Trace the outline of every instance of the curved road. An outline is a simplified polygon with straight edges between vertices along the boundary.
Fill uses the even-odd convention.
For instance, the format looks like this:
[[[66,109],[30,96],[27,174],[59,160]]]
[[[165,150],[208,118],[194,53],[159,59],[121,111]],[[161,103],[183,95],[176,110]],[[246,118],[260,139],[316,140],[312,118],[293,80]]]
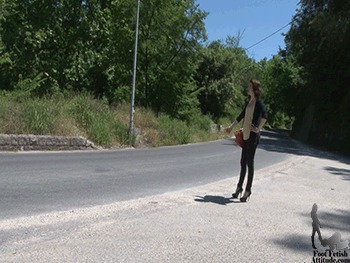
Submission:
[[[111,151],[18,153],[0,153],[0,220],[22,216],[28,216],[46,212],[66,210],[127,200],[178,190],[232,177],[232,186],[228,186],[234,190],[239,170],[240,148],[234,146],[232,139],[179,146],[147,149],[131,149]],[[257,151],[255,162],[256,170],[284,160],[288,157],[288,153],[294,153],[298,151],[296,144],[283,133],[270,131],[265,131]]]

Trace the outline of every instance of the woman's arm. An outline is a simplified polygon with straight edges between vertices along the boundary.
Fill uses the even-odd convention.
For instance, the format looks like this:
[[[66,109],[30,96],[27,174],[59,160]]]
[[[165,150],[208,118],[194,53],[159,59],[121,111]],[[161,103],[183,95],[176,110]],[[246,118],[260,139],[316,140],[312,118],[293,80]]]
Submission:
[[[267,120],[268,119],[262,118],[258,127],[257,127],[252,124],[252,131],[256,133],[259,133],[261,129],[262,129],[265,124]]]
[[[264,126],[267,120],[263,118],[262,118],[258,127],[254,126],[254,124],[252,124],[252,131],[256,133],[260,132],[261,130]]]
[[[235,126],[244,118],[246,106],[247,106],[247,103],[246,103],[243,109],[239,115],[230,126],[225,129],[227,133],[230,133]]]
[[[238,124],[238,122],[236,119],[230,126],[225,129],[227,133],[230,133],[234,127]]]
[[[251,126],[251,130],[256,133],[260,132],[260,131],[264,126],[267,120],[268,116],[264,106],[261,100],[258,100],[256,105],[257,107],[257,111],[255,116],[254,116],[256,119],[255,123],[259,122],[257,121],[260,115],[261,117],[260,121],[258,125],[259,126],[256,126],[252,124]]]

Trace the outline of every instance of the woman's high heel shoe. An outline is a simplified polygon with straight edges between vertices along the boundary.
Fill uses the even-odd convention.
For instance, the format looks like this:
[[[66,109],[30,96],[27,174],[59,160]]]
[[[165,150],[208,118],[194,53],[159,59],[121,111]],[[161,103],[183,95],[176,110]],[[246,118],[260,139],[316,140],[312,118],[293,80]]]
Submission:
[[[247,202],[245,201],[249,200],[251,193],[252,192],[247,191],[246,190],[243,196],[243,197],[240,198],[241,203],[242,202]]]
[[[232,194],[232,197],[235,198],[239,198],[239,197],[241,194],[243,190],[242,188],[238,187],[237,186],[235,193]]]

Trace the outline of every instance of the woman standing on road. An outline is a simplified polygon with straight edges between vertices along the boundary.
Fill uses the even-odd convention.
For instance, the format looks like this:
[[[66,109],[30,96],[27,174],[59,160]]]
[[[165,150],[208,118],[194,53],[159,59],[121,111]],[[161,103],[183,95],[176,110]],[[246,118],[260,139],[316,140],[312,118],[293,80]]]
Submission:
[[[263,127],[267,119],[267,114],[260,98],[261,92],[261,85],[259,81],[255,80],[250,80],[247,88],[248,98],[244,108],[236,119],[226,130],[229,134],[235,126],[244,118],[243,125],[243,144],[240,163],[241,167],[240,176],[235,193],[231,194],[233,198],[238,198],[243,193],[243,183],[245,178],[247,167],[248,165],[248,179],[243,197],[240,198],[240,202],[246,202],[250,196],[254,173],[254,159],[257,146],[260,140],[260,131]]]

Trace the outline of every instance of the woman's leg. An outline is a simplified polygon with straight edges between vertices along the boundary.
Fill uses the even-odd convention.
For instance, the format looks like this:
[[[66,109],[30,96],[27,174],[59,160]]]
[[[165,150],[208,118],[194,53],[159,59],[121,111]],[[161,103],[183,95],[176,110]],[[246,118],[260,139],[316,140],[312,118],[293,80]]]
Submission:
[[[245,191],[251,192],[251,190],[254,174],[254,162],[255,154],[257,146],[256,141],[256,135],[251,134],[250,138],[248,142],[247,158],[248,172],[248,179]]]
[[[247,159],[248,145],[249,140],[244,140],[241,154],[241,161],[240,159],[241,168],[239,181],[237,186],[238,188],[242,188],[245,177],[247,166]]]

